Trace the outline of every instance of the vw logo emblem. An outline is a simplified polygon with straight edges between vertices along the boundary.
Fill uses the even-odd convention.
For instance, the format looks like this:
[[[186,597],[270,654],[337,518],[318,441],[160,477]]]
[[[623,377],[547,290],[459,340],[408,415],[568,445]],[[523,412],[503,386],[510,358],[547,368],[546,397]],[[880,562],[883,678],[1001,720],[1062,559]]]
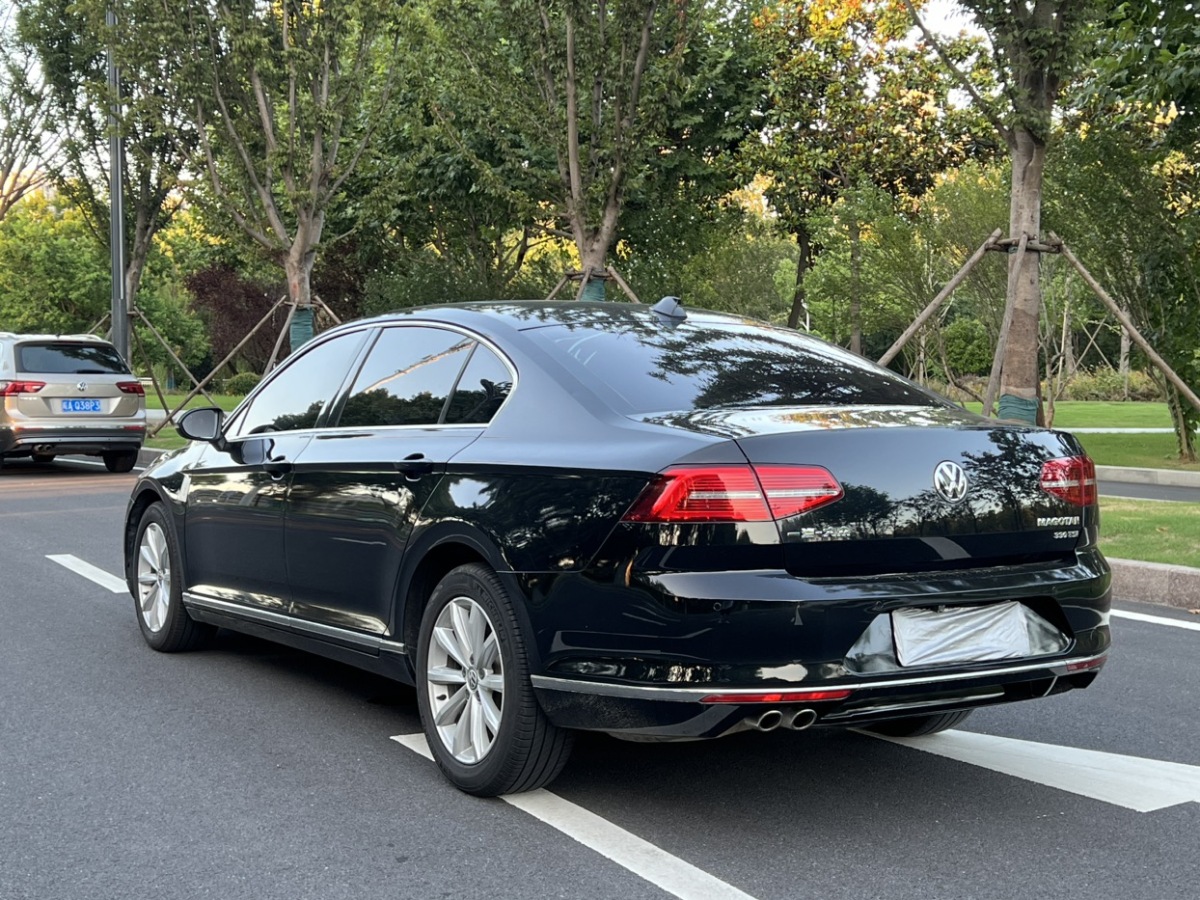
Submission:
[[[87,387],[87,383],[82,381],[76,385],[78,392],[82,392],[86,391]]]
[[[936,492],[944,499],[952,503],[956,503],[962,500],[967,492],[968,484],[965,472],[959,464],[951,461],[943,461],[934,469],[933,482]]]

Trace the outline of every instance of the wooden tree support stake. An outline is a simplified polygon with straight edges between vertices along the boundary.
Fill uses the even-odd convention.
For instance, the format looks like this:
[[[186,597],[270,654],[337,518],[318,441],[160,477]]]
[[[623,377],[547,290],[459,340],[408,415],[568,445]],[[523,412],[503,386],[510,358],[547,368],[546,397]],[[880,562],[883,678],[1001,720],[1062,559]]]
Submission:
[[[298,305],[294,301],[289,303],[289,309],[284,323],[278,335],[268,362],[263,372],[264,378],[275,366],[284,338],[288,333]],[[284,302],[288,299],[284,297],[280,302]]]
[[[1198,410],[1200,410],[1200,398],[1174,371],[1167,363],[1151,346],[1136,328],[1130,319],[1115,301],[1100,285],[1057,235],[1051,232],[1050,237],[1096,295],[1116,318],[1134,341],[1177,390]]]
[[[889,364],[912,337],[925,323],[945,300],[962,282],[987,251],[997,241],[1002,231],[997,228],[972,255],[954,276],[920,314],[917,318],[880,358],[877,364],[885,366]]]
[[[283,297],[273,305],[270,309],[242,339],[209,373],[183,400],[175,410],[170,411],[165,421],[172,421],[175,415],[180,411],[216,376],[251,339],[271,317],[287,298]]]

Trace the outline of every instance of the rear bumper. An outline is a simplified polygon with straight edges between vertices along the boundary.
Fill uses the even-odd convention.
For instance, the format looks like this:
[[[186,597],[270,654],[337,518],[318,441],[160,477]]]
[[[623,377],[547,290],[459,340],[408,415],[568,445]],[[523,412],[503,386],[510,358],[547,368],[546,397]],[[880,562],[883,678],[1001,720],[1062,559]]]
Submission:
[[[89,423],[70,425],[26,423],[0,426],[0,454],[16,456],[30,455],[34,452],[94,454],[108,451],[139,450],[144,441],[146,427],[144,421],[125,421],[118,424],[100,425]]]
[[[562,727],[606,731],[620,736],[666,739],[716,738],[749,728],[764,712],[779,711],[783,726],[806,728],[813,724],[852,727],[910,716],[948,712],[1048,696],[1089,685],[1105,662],[1104,654],[1066,660],[1026,662],[979,671],[875,679],[863,682],[822,685],[820,691],[850,690],[847,698],[834,700],[801,700],[804,691],[781,692],[782,702],[735,702],[736,695],[761,695],[764,688],[678,688],[639,686],[537,676],[532,681],[540,703],[551,720]],[[705,698],[720,695],[723,702],[705,702]]]
[[[1111,580],[1108,566],[1099,552],[1091,548],[1077,553],[1074,564],[1036,565],[935,574],[847,579],[804,579],[773,571],[631,574],[602,582],[580,576],[563,576],[541,595],[533,594],[530,612],[541,660],[532,681],[541,704],[553,722],[565,727],[657,738],[714,738],[746,727],[747,719],[777,708],[786,722],[803,710],[802,722],[848,726],[1035,698],[1089,685],[1102,666],[1111,642],[1109,623]],[[906,607],[973,606],[1016,600],[1046,618],[1068,639],[1061,652],[980,662],[941,664],[863,671],[849,655],[856,642],[875,618]],[[812,694],[836,690],[836,696]]]

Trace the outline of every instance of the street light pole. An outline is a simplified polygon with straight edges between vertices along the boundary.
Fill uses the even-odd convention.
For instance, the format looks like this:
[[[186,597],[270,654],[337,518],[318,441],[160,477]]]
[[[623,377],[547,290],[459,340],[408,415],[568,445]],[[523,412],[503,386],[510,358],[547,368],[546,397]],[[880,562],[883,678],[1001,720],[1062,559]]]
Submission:
[[[112,287],[111,302],[112,342],[125,361],[130,362],[130,323],[124,277],[125,269],[125,249],[122,162],[122,141],[119,131],[119,115],[120,93],[119,75],[113,47],[116,13],[110,8],[106,11],[106,22],[110,35],[108,54],[108,82],[111,96],[109,115],[110,195],[110,242]]]

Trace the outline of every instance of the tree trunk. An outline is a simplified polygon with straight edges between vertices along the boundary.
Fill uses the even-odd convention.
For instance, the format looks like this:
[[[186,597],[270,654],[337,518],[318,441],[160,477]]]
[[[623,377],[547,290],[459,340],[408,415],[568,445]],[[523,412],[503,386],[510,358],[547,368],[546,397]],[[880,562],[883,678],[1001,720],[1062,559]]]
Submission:
[[[309,240],[312,236],[312,227],[302,225],[297,227],[297,235],[283,261],[287,282],[289,298],[294,307],[289,328],[289,342],[292,353],[315,335],[315,318],[312,305],[311,278],[320,232],[320,225],[316,226],[316,239]]]
[[[810,236],[806,226],[801,226],[796,235],[796,239],[799,250],[796,279],[791,309],[787,320],[788,328],[798,328],[802,318],[805,332],[811,330],[811,323],[806,300],[805,277],[812,264],[813,258],[813,250]]]
[[[862,355],[862,287],[861,270],[862,266],[861,237],[861,228],[856,219],[850,223],[851,255],[850,262],[851,266],[850,317],[851,331],[849,349],[854,353]]]
[[[1008,278],[1013,287],[1013,314],[1002,363],[998,417],[1036,424],[1039,417],[1038,381],[1038,326],[1041,299],[1039,277],[1039,252],[1028,250],[1022,257],[1010,256]],[[1039,240],[1042,184],[1046,148],[1025,128],[1013,130],[1011,143],[1012,171],[1009,236],[1014,242],[1024,234],[1032,241]]]
[[[1119,372],[1122,379],[1124,400],[1128,401],[1130,397],[1130,381],[1131,369],[1130,365],[1131,345],[1131,337],[1128,331],[1122,327],[1120,337]],[[1124,310],[1128,316],[1128,309]]]

